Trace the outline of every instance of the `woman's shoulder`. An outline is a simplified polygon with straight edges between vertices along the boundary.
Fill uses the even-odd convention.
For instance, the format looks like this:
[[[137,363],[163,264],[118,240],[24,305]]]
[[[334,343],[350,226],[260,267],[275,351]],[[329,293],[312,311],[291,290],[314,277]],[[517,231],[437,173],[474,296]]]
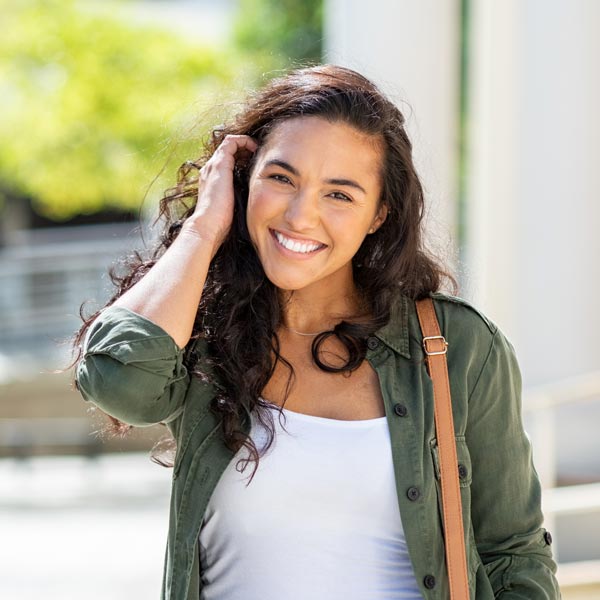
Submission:
[[[449,343],[454,342],[454,347],[460,347],[465,350],[469,349],[476,355],[487,355],[494,348],[495,352],[515,357],[516,353],[513,343],[499,326],[485,313],[469,301],[461,297],[441,292],[429,293],[433,300],[442,332]]]
[[[504,337],[497,325],[481,310],[464,298],[439,291],[428,293],[433,301],[441,333],[454,348],[459,348],[462,354],[474,356],[487,354],[495,339]],[[416,301],[407,294],[400,293],[395,299],[389,323],[377,332],[377,336],[405,357],[410,358],[412,354],[419,355],[420,351],[422,335],[417,312]]]
[[[474,327],[478,330],[483,327],[488,330],[491,335],[495,335],[499,328],[488,315],[470,301],[462,297],[442,292],[433,292],[429,294],[433,300],[436,307],[436,311],[440,320],[447,320],[449,325],[456,327]]]
[[[433,301],[441,332],[446,339],[455,349],[459,348],[461,353],[474,356],[486,355],[496,339],[505,337],[498,326],[486,313],[469,300],[462,297],[438,291],[428,293]],[[413,301],[412,332],[420,341],[420,330],[415,303]]]
[[[520,373],[516,351],[512,343],[498,325],[486,314],[472,303],[464,298],[440,292],[430,293],[434,303],[442,334],[448,343],[449,368],[459,371],[463,370],[477,374],[477,381],[490,382],[499,375],[507,380],[520,381]]]

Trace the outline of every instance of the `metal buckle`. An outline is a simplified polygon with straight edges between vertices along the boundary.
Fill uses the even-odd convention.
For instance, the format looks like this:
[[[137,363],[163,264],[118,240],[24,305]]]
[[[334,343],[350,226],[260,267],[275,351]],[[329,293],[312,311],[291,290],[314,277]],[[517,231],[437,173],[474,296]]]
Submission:
[[[442,355],[447,353],[448,344],[443,336],[427,336],[423,338],[423,346],[425,354],[429,356],[434,355]],[[443,341],[444,345],[444,349],[440,351],[429,352],[427,348],[427,341],[432,340],[438,340],[438,339]]]

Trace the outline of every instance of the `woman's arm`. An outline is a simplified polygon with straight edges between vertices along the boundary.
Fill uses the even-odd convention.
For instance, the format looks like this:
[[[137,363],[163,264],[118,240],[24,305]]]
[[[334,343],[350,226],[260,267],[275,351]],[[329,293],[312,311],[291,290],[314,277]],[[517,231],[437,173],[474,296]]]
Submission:
[[[194,212],[184,223],[176,239],[144,277],[115,301],[114,305],[130,309],[157,324],[172,337],[180,348],[184,348],[189,341],[211,260],[229,231],[233,217],[234,205],[233,172],[236,154],[240,151],[254,152],[258,146],[250,136],[228,135],[200,172],[198,199]]]
[[[90,326],[84,345],[82,358],[76,366],[75,381],[84,399],[91,401],[108,414],[128,424],[142,426],[171,421],[181,413],[190,378],[183,362],[184,349],[189,341],[211,260],[229,231],[233,217],[233,170],[238,150],[254,151],[257,145],[249,136],[227,136],[200,172],[198,199],[194,212],[185,222],[176,239],[146,274],[111,305],[104,309]]]
[[[529,440],[523,428],[521,412],[521,375],[513,347],[501,331],[497,329],[481,373],[469,399],[469,417],[466,436],[472,462],[472,506],[471,515],[476,544],[496,597],[504,599],[553,600],[561,597],[555,575],[556,567],[543,523],[541,508],[541,486],[532,461],[532,452]]]

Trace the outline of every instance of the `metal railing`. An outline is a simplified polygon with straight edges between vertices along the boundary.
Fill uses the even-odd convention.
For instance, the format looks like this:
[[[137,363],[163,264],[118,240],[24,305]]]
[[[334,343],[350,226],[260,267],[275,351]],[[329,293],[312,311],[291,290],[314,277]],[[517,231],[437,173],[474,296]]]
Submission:
[[[68,338],[80,327],[79,308],[83,301],[91,300],[95,306],[101,306],[112,291],[107,269],[132,248],[141,248],[142,243],[138,234],[132,234],[136,224],[128,224],[99,225],[60,229],[46,234],[44,243],[23,243],[0,249],[0,382],[11,375],[5,370],[25,368],[20,359],[36,356],[45,361],[67,350],[58,344]]]
[[[526,390],[524,397],[523,408],[524,412],[530,419],[529,432],[536,455],[536,467],[544,489],[551,489],[557,486],[557,474],[556,437],[557,433],[556,410],[562,406],[591,403],[598,403],[600,399],[600,370],[572,377]]]

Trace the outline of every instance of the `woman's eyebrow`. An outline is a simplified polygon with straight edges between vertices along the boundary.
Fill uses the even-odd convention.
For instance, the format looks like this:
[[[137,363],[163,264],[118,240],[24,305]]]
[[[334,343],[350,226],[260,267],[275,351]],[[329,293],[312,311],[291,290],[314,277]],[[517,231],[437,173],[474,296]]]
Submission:
[[[367,193],[363,187],[354,180],[342,178],[334,178],[323,181],[328,184],[352,187],[359,190],[366,195]],[[264,167],[274,166],[278,166],[288,171],[296,176],[300,175],[299,171],[294,167],[285,161],[278,159],[271,159],[265,163]]]
[[[288,171],[296,176],[300,175],[299,171],[294,167],[288,163],[282,160],[278,159],[271,159],[265,163],[264,167],[274,166],[278,166]]]
[[[353,187],[353,188],[357,189],[366,195],[367,193],[365,189],[359,184],[353,180],[347,179],[341,179],[335,178],[331,179],[325,180],[325,184],[326,183],[333,185]]]

